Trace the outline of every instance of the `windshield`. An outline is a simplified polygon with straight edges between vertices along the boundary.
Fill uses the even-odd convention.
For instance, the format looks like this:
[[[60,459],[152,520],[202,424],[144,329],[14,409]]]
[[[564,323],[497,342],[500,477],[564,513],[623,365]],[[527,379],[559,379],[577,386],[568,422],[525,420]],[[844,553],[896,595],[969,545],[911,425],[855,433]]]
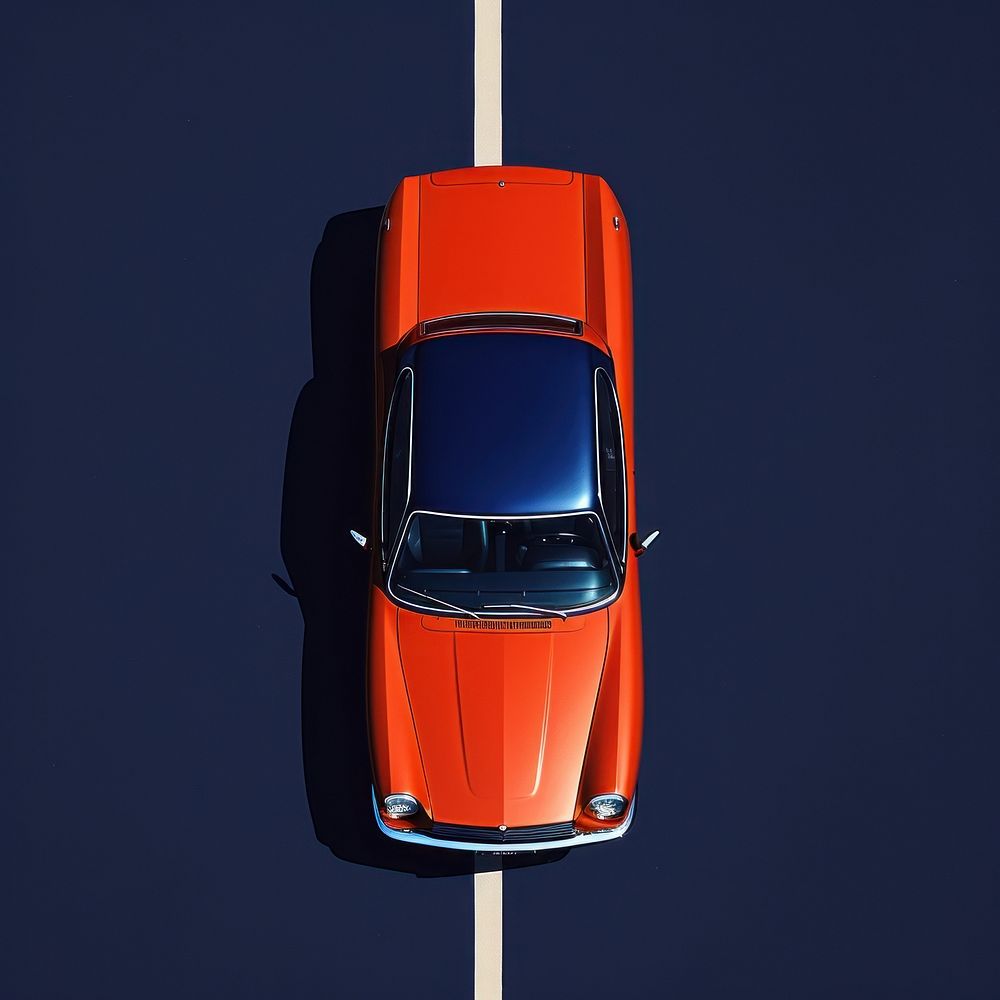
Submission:
[[[610,601],[618,592],[618,578],[597,518],[589,513],[506,520],[417,513],[410,518],[387,584],[391,595],[401,604],[415,606],[437,615],[473,614],[515,616],[582,610]]]

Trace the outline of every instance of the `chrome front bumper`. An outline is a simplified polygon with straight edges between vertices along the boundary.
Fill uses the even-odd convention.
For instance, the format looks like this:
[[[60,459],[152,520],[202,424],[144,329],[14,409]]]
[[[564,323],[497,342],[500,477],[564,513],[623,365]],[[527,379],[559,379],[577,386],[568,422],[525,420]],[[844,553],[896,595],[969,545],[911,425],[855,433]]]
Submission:
[[[589,833],[577,833],[569,837],[532,843],[474,842],[450,840],[428,835],[421,831],[401,831],[392,829],[385,824],[381,817],[375,790],[372,786],[372,803],[376,821],[382,833],[396,841],[430,847],[488,853],[514,853],[567,848],[599,843],[620,838],[627,832],[632,821],[635,798],[631,800],[624,820],[618,827]]]

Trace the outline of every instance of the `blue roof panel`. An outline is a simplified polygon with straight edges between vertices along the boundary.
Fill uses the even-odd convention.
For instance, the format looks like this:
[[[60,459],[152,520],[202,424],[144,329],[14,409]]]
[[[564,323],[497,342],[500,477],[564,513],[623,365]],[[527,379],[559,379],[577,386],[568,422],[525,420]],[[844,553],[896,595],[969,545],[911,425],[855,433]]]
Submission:
[[[470,333],[426,339],[407,351],[400,364],[414,369],[414,403],[411,508],[461,514],[530,515],[597,509],[597,487],[594,402],[594,370],[599,367],[611,370],[610,358],[585,342],[564,336],[518,333]]]

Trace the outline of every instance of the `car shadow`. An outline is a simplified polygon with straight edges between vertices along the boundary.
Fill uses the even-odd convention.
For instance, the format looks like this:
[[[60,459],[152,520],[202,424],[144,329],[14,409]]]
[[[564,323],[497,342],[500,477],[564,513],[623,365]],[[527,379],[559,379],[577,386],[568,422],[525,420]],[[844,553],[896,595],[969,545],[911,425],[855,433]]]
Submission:
[[[313,376],[301,389],[293,412],[285,463],[281,520],[281,554],[304,620],[301,690],[303,769],[308,802],[317,838],[343,861],[427,877],[465,875],[492,865],[489,856],[408,845],[387,838],[378,830],[373,816],[366,712],[365,673],[369,575],[368,557],[349,536],[349,529],[368,530],[372,503],[374,302],[376,250],[382,206],[337,215],[328,221],[313,260],[310,291]],[[503,857],[504,869],[558,861],[568,850]]]

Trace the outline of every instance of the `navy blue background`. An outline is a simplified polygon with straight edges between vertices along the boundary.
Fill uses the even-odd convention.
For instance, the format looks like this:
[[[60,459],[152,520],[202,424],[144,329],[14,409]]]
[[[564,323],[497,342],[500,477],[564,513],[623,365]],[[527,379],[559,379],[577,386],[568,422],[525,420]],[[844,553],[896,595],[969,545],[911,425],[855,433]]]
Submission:
[[[996,408],[998,300],[997,21],[990,4],[556,4],[506,0],[505,160],[596,171],[610,179],[631,221],[636,286],[639,516],[664,534],[643,563],[649,713],[638,820],[625,841],[505,876],[506,986],[509,998],[554,997],[621,984],[635,997],[996,997],[1000,992],[998,937]],[[382,203],[400,176],[470,162],[472,4],[24,4],[4,22],[4,402],[7,431],[3,733],[5,890],[0,992],[7,997],[395,997],[401,968],[413,997],[471,994],[471,879],[421,877],[340,861],[315,840],[304,790],[300,742],[301,613],[268,576],[278,569],[283,470],[293,404],[310,376],[310,266],[328,217]],[[367,433],[361,416],[333,438]]]

